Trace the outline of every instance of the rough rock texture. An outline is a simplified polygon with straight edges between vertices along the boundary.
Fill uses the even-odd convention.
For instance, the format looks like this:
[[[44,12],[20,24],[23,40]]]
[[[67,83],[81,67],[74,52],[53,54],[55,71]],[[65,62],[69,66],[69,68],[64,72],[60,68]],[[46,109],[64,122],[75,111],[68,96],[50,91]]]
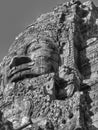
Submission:
[[[0,130],[65,130],[98,130],[98,65],[98,8],[90,1],[83,3],[77,0],[73,0],[63,4],[55,8],[54,8],[53,12],[41,15],[33,24],[28,27],[16,38],[14,42],[9,49],[8,54],[1,63],[0,68]]]

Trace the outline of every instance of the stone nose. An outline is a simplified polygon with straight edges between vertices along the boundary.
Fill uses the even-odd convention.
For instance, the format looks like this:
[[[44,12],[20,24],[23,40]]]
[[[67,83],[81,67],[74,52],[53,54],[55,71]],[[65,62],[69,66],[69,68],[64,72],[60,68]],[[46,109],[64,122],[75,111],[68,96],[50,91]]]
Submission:
[[[14,57],[11,62],[10,67],[11,68],[24,64],[31,62],[31,59],[28,57]]]

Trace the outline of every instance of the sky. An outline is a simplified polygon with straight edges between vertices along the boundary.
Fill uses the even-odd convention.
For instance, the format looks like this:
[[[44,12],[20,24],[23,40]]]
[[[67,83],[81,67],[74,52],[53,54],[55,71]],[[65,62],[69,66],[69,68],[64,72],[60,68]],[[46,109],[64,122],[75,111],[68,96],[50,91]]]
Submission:
[[[16,36],[24,30],[24,28],[31,24],[32,22],[42,14],[45,13],[52,11],[53,8],[61,3],[65,3],[63,2],[68,1],[70,0],[0,0],[0,61],[2,60],[5,55],[7,55],[8,51],[8,50],[10,46],[13,42]],[[95,4],[96,5],[98,6],[98,0],[92,0]],[[86,0],[81,0],[81,2],[88,1]]]

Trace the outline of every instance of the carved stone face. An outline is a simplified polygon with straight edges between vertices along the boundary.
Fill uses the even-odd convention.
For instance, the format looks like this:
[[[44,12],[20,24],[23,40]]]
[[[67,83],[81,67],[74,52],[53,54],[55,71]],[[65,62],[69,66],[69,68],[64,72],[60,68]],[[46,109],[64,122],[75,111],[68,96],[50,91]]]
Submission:
[[[28,44],[26,44],[17,48],[11,52],[10,53],[6,59],[8,60],[9,57],[12,57],[9,59],[9,63],[4,62],[5,64],[2,70],[3,78],[2,77],[2,82],[5,81],[3,85],[0,86],[3,86],[3,97],[2,99],[4,104],[8,104],[9,104],[9,107],[6,107],[6,105],[5,106],[5,108],[3,112],[4,113],[4,117],[8,119],[9,121],[13,122],[13,126],[16,127],[20,125],[24,121],[24,117],[26,119],[26,123],[28,122],[29,114],[29,110],[32,104],[31,103],[30,98],[34,96],[34,100],[36,103],[38,99],[39,101],[39,105],[42,99],[42,102],[46,97],[46,100],[51,100],[47,98],[47,95],[49,96],[49,94],[47,94],[47,91],[48,90],[52,96],[55,97],[54,93],[54,79],[53,77],[53,81],[49,82],[49,84],[49,85],[45,84],[47,85],[44,84],[44,82],[48,81],[49,73],[56,72],[57,72],[58,68],[58,64],[59,58],[58,48],[56,44],[51,38],[44,37],[46,38],[42,39],[40,37],[39,41],[32,41]],[[49,86],[50,85],[53,84],[51,88],[53,90],[49,90]],[[40,75],[43,75],[44,76],[43,80]],[[37,111],[36,105],[35,104],[34,108]],[[46,78],[44,75],[43,74],[46,74]],[[38,81],[39,76],[41,79],[42,80],[39,79]],[[46,88],[44,89],[45,85],[46,86]],[[45,90],[45,94],[43,94],[44,92]],[[35,83],[38,82],[39,84]],[[16,53],[13,52],[16,51]],[[36,93],[37,95],[37,96],[35,95]],[[37,107],[40,108],[40,107],[41,106]],[[41,95],[41,100],[40,98]],[[34,91],[33,89],[34,87]],[[40,88],[40,92],[39,90]],[[35,99],[36,97],[36,101]]]
[[[48,38],[43,38],[45,39],[40,39],[39,42],[35,41],[34,41],[29,44],[19,48],[17,51],[17,55],[13,57],[12,58],[9,65],[8,66],[6,72],[6,81],[9,82],[17,82],[19,80],[26,78],[30,78],[34,77],[47,73],[53,72],[57,72],[58,68],[58,63],[59,57],[57,45],[54,43],[52,39]]]

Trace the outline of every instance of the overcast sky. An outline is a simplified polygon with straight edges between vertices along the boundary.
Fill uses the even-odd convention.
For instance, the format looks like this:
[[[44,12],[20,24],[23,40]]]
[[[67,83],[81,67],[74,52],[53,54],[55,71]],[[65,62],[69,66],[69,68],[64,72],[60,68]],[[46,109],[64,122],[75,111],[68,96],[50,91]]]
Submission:
[[[2,59],[7,53],[9,47],[12,43],[17,35],[24,30],[24,28],[30,24],[39,16],[43,13],[45,13],[51,11],[55,6],[69,0],[0,0],[0,62]],[[92,0],[93,1],[98,7],[98,0]],[[86,0],[80,0],[83,2]]]

